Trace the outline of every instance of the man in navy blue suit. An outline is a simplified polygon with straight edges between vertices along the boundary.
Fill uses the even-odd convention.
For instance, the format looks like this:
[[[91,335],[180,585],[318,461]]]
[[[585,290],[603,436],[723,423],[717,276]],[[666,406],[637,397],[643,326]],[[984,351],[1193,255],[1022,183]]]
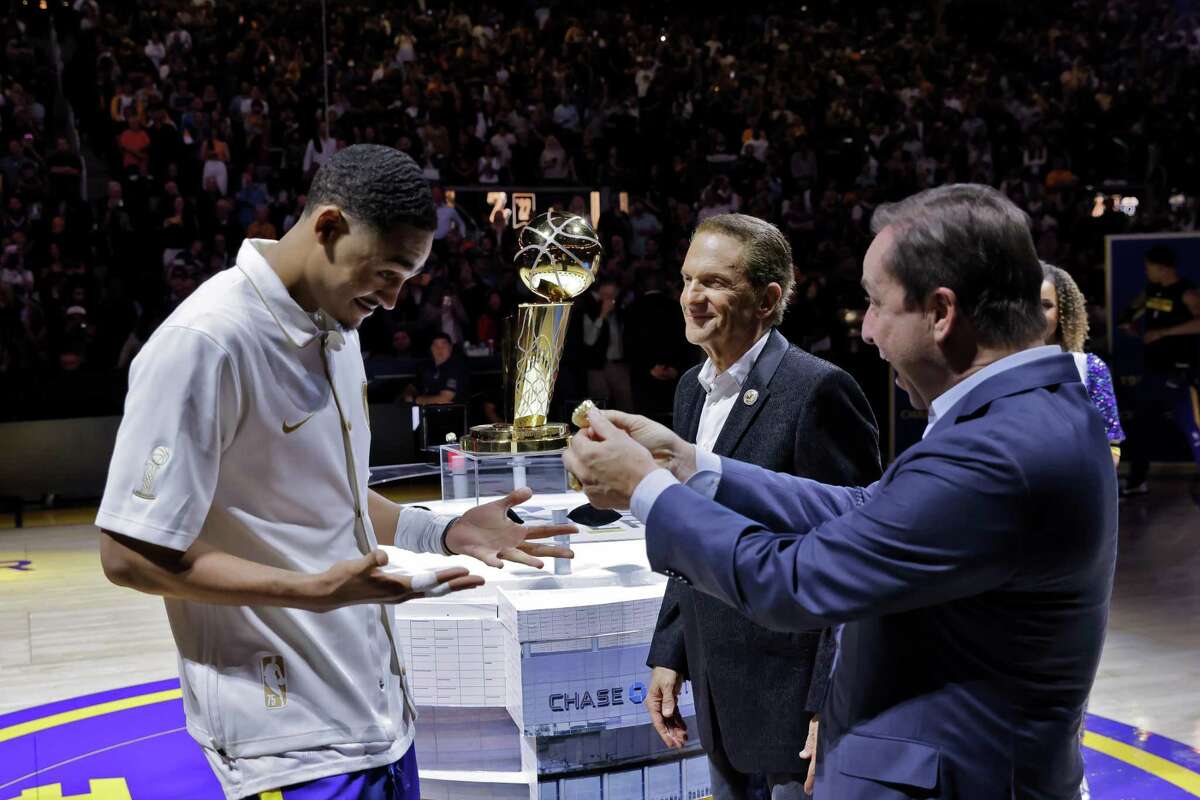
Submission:
[[[930,411],[925,438],[894,461],[880,481],[865,489],[837,487],[783,475],[701,451],[654,422],[630,415],[593,413],[590,432],[575,439],[566,461],[595,505],[630,506],[646,524],[648,557],[654,569],[723,600],[765,626],[785,631],[841,625],[833,683],[822,714],[816,785],[818,797],[854,800],[933,798],[1068,800],[1077,796],[1083,774],[1077,735],[1103,642],[1116,552],[1116,485],[1101,419],[1091,406],[1069,355],[1041,345],[1040,269],[1025,215],[997,191],[977,184],[934,188],[877,211],[872,225],[877,234],[863,261],[863,285],[870,300],[862,337],[891,363],[914,406]]]

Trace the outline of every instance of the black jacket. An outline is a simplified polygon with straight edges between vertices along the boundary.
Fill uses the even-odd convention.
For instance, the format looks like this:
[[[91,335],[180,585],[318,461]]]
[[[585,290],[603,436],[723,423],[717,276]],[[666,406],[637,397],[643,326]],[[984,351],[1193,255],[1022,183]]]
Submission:
[[[647,664],[675,669],[692,681],[700,738],[709,757],[727,760],[738,772],[799,773],[808,769],[797,753],[804,747],[809,720],[825,699],[834,652],[831,632],[780,633],[758,626],[738,611],[677,581],[670,581],[666,590]],[[772,331],[718,437],[714,452],[767,468],[838,485],[868,485],[880,476],[878,432],[870,406],[856,382],[842,370],[789,344],[779,332]],[[674,407],[675,432],[694,442],[706,394],[696,378],[702,366],[693,367],[679,380]],[[753,405],[742,401],[750,389],[759,393]]]

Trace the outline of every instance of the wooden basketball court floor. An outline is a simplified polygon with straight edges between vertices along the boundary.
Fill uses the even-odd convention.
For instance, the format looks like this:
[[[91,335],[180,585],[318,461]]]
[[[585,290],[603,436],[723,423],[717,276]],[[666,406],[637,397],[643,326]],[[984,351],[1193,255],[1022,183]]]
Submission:
[[[1131,798],[1200,797],[1200,511],[1188,496],[1186,480],[1165,478],[1153,484],[1150,496],[1122,504],[1119,558],[1108,635],[1091,701],[1087,749],[1093,798]],[[147,697],[127,688],[177,678],[176,657],[161,600],[108,584],[99,567],[97,531],[91,524],[95,509],[27,513],[24,528],[14,529],[11,517],[0,516],[0,763],[6,746],[79,717],[79,709],[107,708],[103,703],[74,701],[86,695]],[[37,785],[36,775],[16,768],[11,777],[0,767],[0,800],[59,797],[106,797],[93,782],[91,794],[22,793],[21,786]],[[1090,767],[1107,759],[1112,761],[1111,780]]]

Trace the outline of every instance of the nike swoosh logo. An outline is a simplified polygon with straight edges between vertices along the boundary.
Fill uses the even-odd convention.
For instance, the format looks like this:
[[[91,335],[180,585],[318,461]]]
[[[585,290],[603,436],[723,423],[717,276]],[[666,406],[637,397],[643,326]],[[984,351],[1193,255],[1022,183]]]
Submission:
[[[289,425],[284,419],[282,422],[282,430],[284,434],[290,434],[299,428],[312,418],[313,414],[310,415],[294,425]]]

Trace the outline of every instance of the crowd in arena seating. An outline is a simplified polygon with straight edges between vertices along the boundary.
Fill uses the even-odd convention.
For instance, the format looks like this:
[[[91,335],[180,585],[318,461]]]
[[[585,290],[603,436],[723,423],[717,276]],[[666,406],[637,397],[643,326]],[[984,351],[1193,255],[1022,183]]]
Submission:
[[[652,298],[678,294],[678,272],[692,227],[707,216],[737,209],[778,223],[793,243],[798,290],[783,329],[792,340],[838,361],[854,351],[859,272],[873,208],[939,182],[974,181],[997,185],[1029,212],[1041,256],[1072,272],[1092,301],[1103,301],[1103,236],[1108,233],[1194,229],[1200,174],[1195,138],[1200,97],[1200,17],[1179,17],[1171,3],[1111,0],[880,6],[798,1],[685,14],[670,4],[328,3],[327,50],[323,50],[319,3],[306,0],[291,10],[253,0],[128,3],[71,0],[6,18],[0,107],[3,263],[0,267],[0,376],[55,382],[74,372],[119,376],[159,322],[207,278],[232,265],[243,238],[278,238],[302,217],[307,181],[333,151],[358,141],[394,145],[415,157],[436,186],[558,187],[586,214],[589,189],[606,187],[611,201],[596,221],[608,253],[602,271],[633,331],[646,308],[672,309]],[[450,206],[439,191],[439,230],[431,262],[391,312],[377,312],[362,333],[366,359],[423,359],[434,334],[445,331],[459,348],[497,342],[504,315],[527,298],[511,266],[512,227]],[[671,344],[631,365],[668,385],[696,354]],[[1136,213],[1112,200],[1112,194],[1137,196]],[[85,392],[53,407],[61,414],[87,399]],[[55,75],[50,18],[63,68]]]

